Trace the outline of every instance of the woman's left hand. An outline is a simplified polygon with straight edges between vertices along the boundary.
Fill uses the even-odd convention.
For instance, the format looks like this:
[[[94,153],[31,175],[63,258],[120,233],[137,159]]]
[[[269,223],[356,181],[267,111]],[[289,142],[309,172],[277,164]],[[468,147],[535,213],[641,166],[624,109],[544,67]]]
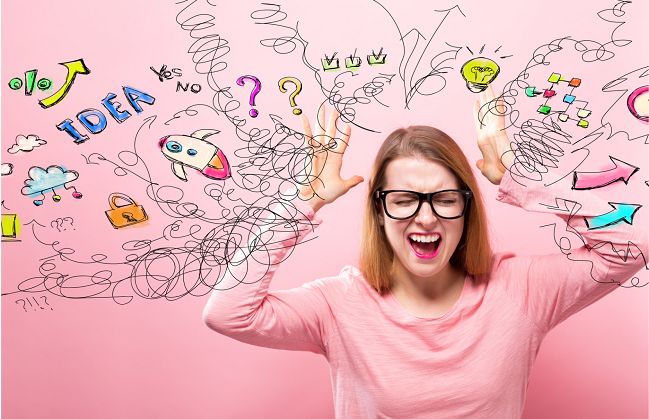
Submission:
[[[482,108],[485,104],[494,100],[494,94],[490,84],[486,91],[480,93],[480,100],[475,102],[474,107],[474,117],[477,134],[477,142],[483,157],[476,162],[476,166],[489,181],[495,185],[499,185],[510,164],[513,159],[514,155],[509,139],[505,131],[505,108],[501,92],[498,100],[487,107]]]

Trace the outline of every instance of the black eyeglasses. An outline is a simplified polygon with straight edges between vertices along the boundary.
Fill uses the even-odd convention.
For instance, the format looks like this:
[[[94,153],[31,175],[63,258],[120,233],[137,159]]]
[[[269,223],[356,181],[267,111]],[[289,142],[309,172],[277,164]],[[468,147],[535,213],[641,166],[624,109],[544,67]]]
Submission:
[[[443,190],[429,193],[425,193],[403,190],[390,190],[386,191],[377,191],[375,197],[383,202],[383,207],[387,216],[393,219],[402,220],[410,218],[416,215],[420,209],[423,201],[425,200],[430,204],[433,211],[438,218],[449,219],[454,219],[462,217],[468,207],[472,192],[468,190]]]

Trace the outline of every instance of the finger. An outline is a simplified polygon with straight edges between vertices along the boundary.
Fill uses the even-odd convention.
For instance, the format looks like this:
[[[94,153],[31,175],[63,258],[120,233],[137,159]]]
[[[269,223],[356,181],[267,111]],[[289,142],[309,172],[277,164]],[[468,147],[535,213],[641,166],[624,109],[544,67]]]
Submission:
[[[338,143],[337,145],[336,152],[340,154],[341,155],[345,153],[345,151],[349,144],[351,133],[351,127],[348,125],[344,128],[341,139]]]
[[[305,145],[309,146],[309,141],[313,136],[309,121],[305,114],[302,114],[301,117],[303,127],[303,131],[305,136]]]
[[[491,101],[494,99],[494,95],[493,90],[491,84],[489,84],[485,92],[487,100],[487,101]]]
[[[325,129],[324,131],[325,111],[325,103],[323,102],[320,106],[318,110],[317,120],[315,132],[317,139],[317,141],[321,141],[320,136],[324,135]]]
[[[477,100],[474,103],[473,112],[474,120],[476,131],[478,134],[482,128],[482,125],[480,121],[480,102],[481,101]]]
[[[482,159],[478,159],[480,160],[476,161],[476,166],[481,172],[484,165],[484,160]]]
[[[345,193],[351,189],[364,181],[364,178],[360,176],[356,175],[355,175],[345,180],[344,179]]]
[[[339,114],[335,107],[331,114],[328,123],[326,133],[326,137],[323,141],[327,144],[333,139],[336,137],[336,124]]]
[[[487,125],[489,117],[488,106],[484,106],[488,103],[488,99],[486,91],[482,91],[481,93],[480,91],[480,108],[482,112],[480,116],[480,120],[482,123],[482,125]]]

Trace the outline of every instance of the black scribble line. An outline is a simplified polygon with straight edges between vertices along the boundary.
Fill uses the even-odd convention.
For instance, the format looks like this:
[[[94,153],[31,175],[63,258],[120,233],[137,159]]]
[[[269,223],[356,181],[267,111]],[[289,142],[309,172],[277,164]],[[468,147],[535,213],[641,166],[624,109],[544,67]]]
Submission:
[[[606,93],[613,92],[620,92],[618,97],[604,113],[601,118],[603,122],[608,113],[622,98],[626,98],[629,91],[630,90],[644,84],[644,85],[648,84],[648,79],[640,80],[644,78],[649,78],[649,66],[645,66],[625,74],[610,82],[603,86],[602,91]],[[634,138],[623,130],[618,132],[626,134],[629,141],[632,141],[643,138],[645,139],[644,143],[649,145],[649,133],[640,135]]]
[[[487,114],[506,116],[507,121],[505,129],[513,128],[516,132],[512,135],[512,145],[514,156],[514,161],[509,170],[514,180],[524,186],[522,180],[543,181],[543,173],[548,173],[548,168],[559,169],[561,157],[578,152],[584,156],[577,165],[569,168],[561,167],[560,180],[574,172],[585,160],[589,154],[588,146],[595,141],[608,140],[618,133],[626,133],[622,131],[614,132],[610,124],[604,122],[604,117],[624,94],[623,92],[602,116],[599,127],[593,129],[579,140],[573,142],[570,135],[562,130],[558,121],[558,114],[565,110],[551,112],[540,121],[533,118],[518,123],[520,112],[515,107],[519,92],[523,92],[531,85],[526,81],[530,77],[529,70],[539,66],[549,66],[552,55],[570,47],[581,54],[581,60],[586,63],[605,61],[612,59],[615,55],[611,47],[619,48],[629,45],[630,41],[616,38],[615,33],[625,22],[614,21],[601,17],[609,11],[619,18],[624,15],[622,8],[627,2],[621,1],[613,8],[600,11],[597,16],[608,22],[618,23],[610,36],[610,41],[602,43],[592,40],[575,40],[568,36],[555,39],[536,48],[526,66],[516,77],[505,85],[502,94],[482,106],[480,110],[480,123]],[[623,77],[604,86],[603,91],[610,91],[622,81]]]
[[[457,47],[446,43],[451,49],[438,53],[430,62],[431,69],[429,73],[413,82],[414,75],[432,41],[444,22],[455,8],[464,17],[466,17],[458,5],[456,5],[448,9],[438,10],[434,12],[442,13],[446,12],[444,16],[439,23],[433,32],[418,58],[416,64],[409,70],[409,64],[414,54],[420,39],[427,40],[418,29],[413,29],[404,35],[395,19],[385,7],[378,0],[372,0],[378,5],[387,13],[394,24],[399,34],[403,50],[403,55],[399,67],[399,75],[403,82],[405,98],[405,108],[409,110],[409,104],[416,93],[424,95],[417,89],[430,77],[437,77],[443,79],[443,86],[436,91],[425,95],[432,95],[440,92],[446,86],[446,79],[441,75],[454,68],[449,66],[441,67],[446,61],[455,60],[462,47]],[[405,42],[405,38],[414,33],[416,37],[413,48],[408,48]],[[433,64],[438,57],[445,59]]]
[[[298,27],[299,21],[293,27],[282,24],[281,23],[289,16],[281,10],[281,5],[269,3],[260,3],[264,6],[268,6],[271,8],[260,9],[253,11],[250,16],[254,20],[256,25],[267,25],[284,29],[291,32],[291,34],[277,38],[267,38],[260,41],[261,45],[272,48],[277,54],[290,54],[300,45],[303,63],[313,72],[318,72],[319,69],[310,64],[306,57],[306,50],[309,43],[301,37]],[[336,53],[330,58],[333,59]]]
[[[215,75],[227,68],[227,62],[221,59],[230,52],[228,41],[211,30],[216,25],[214,16],[208,13],[192,14],[187,10],[199,0],[183,0],[176,3],[177,4],[190,3],[176,15],[176,21],[182,29],[189,32],[191,38],[196,40],[190,47],[187,52],[192,54],[192,60],[195,64],[195,70],[198,74],[202,74],[206,75],[207,84],[213,91],[218,92],[222,91],[217,82]],[[230,94],[226,89],[222,92],[229,96]],[[213,6],[217,6],[207,1],[208,5]],[[185,17],[184,14],[192,16]]]
[[[299,48],[303,64],[313,73],[315,79],[328,103],[334,106],[339,113],[342,122],[370,132],[378,132],[370,128],[362,125],[355,121],[356,112],[353,106],[360,104],[369,104],[373,100],[385,107],[388,107],[377,98],[383,91],[383,86],[390,83],[394,75],[384,74],[375,77],[369,82],[354,90],[352,96],[345,96],[340,93],[346,84],[343,79],[357,76],[353,71],[345,71],[337,75],[331,90],[324,86],[320,69],[310,63],[305,55],[309,43],[299,34],[299,21],[292,27],[281,23],[287,19],[287,14],[281,10],[281,5],[269,3],[262,3],[263,6],[270,6],[252,12],[250,16],[256,25],[265,25],[280,28],[288,34],[277,38],[265,38],[260,41],[261,45],[272,48],[277,54],[289,54]],[[332,61],[337,53],[336,51],[331,57],[325,56],[325,60]],[[356,52],[350,56],[355,56]]]
[[[555,198],[555,205],[540,204],[550,209],[569,213],[565,228],[565,232],[575,235],[581,242],[589,253],[593,251],[600,253],[606,246],[610,246],[612,252],[616,254],[621,261],[626,263],[629,257],[635,260],[642,259],[645,270],[649,270],[646,258],[641,249],[631,241],[628,241],[623,249],[616,249],[615,245],[609,240],[600,241],[592,245],[588,245],[584,237],[571,224],[572,219],[576,216],[583,206],[575,201],[559,198]],[[630,279],[629,285],[624,285],[619,281],[613,279],[607,280],[599,280],[594,277],[593,272],[594,265],[592,260],[575,258],[571,252],[572,246],[569,237],[563,236],[557,240],[557,223],[546,224],[540,228],[552,227],[553,233],[553,238],[557,246],[564,255],[571,261],[590,263],[591,267],[589,274],[594,281],[601,283],[614,283],[623,288],[640,288],[648,285],[649,281],[641,284],[639,279],[636,275]]]

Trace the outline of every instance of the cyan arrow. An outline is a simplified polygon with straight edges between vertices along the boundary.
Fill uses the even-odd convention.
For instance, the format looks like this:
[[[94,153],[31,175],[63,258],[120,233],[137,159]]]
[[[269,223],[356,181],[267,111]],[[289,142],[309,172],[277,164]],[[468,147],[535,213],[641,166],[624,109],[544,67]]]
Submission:
[[[642,206],[642,205],[609,202],[609,204],[615,209],[611,212],[590,218],[584,217],[584,220],[589,231],[590,230],[605,228],[619,223],[623,221],[630,225],[632,225],[633,218],[635,214]]]

